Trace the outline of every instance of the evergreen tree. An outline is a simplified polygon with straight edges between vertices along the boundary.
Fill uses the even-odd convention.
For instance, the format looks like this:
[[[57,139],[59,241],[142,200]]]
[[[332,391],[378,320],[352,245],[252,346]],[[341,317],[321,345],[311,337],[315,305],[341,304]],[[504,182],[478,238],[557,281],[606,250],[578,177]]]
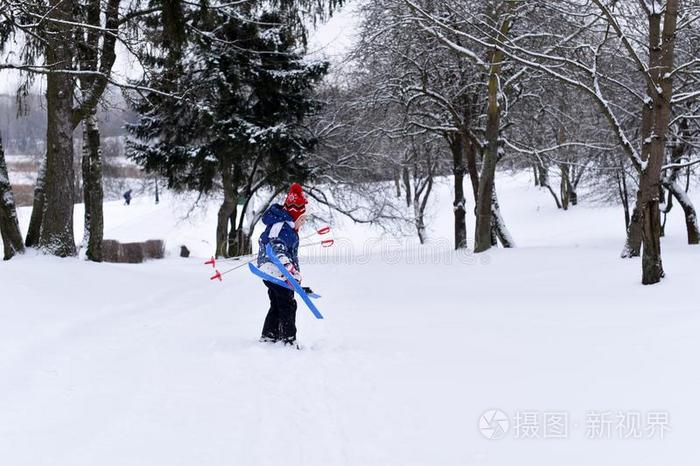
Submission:
[[[306,62],[291,22],[279,13],[264,12],[226,11],[211,9],[192,12],[188,24],[195,33],[192,40],[177,52],[178,56],[152,57],[161,61],[161,70],[148,85],[156,90],[135,103],[135,108],[141,115],[140,121],[128,128],[132,136],[128,146],[128,155],[147,170],[165,177],[170,188],[177,190],[194,190],[205,194],[220,188],[225,192],[217,228],[217,255],[235,255],[249,252],[250,244],[243,220],[251,197],[261,190],[281,190],[291,181],[304,181],[311,175],[306,164],[307,155],[316,142],[303,127],[305,117],[314,111],[313,86],[326,74],[327,62]],[[229,248],[229,221],[233,224],[233,245]],[[163,93],[182,95],[181,99],[172,99]],[[244,207],[239,217],[237,209],[240,200]]]

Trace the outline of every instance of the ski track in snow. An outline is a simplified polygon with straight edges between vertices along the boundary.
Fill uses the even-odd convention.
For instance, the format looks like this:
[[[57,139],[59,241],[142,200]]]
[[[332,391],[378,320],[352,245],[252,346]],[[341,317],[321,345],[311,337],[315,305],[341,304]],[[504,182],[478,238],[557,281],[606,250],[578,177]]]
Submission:
[[[0,292],[9,299],[0,310],[0,464],[29,466],[288,465],[668,465],[692,465],[700,455],[700,408],[696,400],[700,379],[694,364],[699,351],[700,305],[697,292],[700,249],[684,245],[684,226],[677,208],[671,214],[663,247],[667,278],[660,286],[641,287],[639,260],[619,260],[623,232],[620,209],[582,206],[568,212],[557,212],[547,192],[536,191],[523,176],[499,181],[499,194],[505,219],[521,248],[510,251],[497,250],[475,258],[446,252],[441,263],[416,264],[404,254],[388,256],[379,249],[369,256],[357,253],[376,232],[338,221],[335,232],[358,247],[340,263],[302,263],[305,281],[324,296],[317,303],[327,320],[316,321],[300,300],[297,315],[302,351],[256,342],[268,304],[263,284],[244,270],[228,276],[223,284],[210,282],[201,257],[208,257],[216,205],[186,221],[180,220],[186,209],[169,196],[157,207],[144,198],[127,207],[115,202],[106,205],[106,236],[124,241],[166,237],[172,257],[139,265],[98,264],[28,255],[0,265]],[[570,439],[558,440],[484,439],[477,429],[478,416],[491,407],[505,410],[566,411],[571,418]],[[664,440],[586,440],[584,417],[589,410],[668,411],[672,430]],[[432,236],[451,237],[450,189],[443,183],[437,191],[439,211],[432,224]],[[183,242],[198,256],[185,260],[174,256]],[[24,229],[30,211],[19,211]],[[412,241],[395,251],[412,251]]]

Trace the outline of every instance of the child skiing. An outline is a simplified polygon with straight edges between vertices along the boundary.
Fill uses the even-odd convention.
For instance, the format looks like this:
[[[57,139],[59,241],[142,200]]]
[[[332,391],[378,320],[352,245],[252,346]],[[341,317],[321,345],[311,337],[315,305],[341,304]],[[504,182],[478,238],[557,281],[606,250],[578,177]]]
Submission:
[[[274,263],[272,263],[266,253],[266,249],[269,244],[279,260],[296,281],[301,282],[301,277],[298,259],[299,237],[298,232],[305,219],[305,207],[308,202],[304,195],[302,188],[299,184],[293,183],[283,205],[274,204],[265,213],[262,220],[266,227],[259,239],[259,252],[257,261],[259,269],[274,277],[287,280]],[[260,341],[265,342],[282,342],[286,345],[296,345],[296,331],[295,323],[297,304],[294,298],[294,291],[268,281],[264,281],[267,288],[270,301],[270,308],[265,320]]]

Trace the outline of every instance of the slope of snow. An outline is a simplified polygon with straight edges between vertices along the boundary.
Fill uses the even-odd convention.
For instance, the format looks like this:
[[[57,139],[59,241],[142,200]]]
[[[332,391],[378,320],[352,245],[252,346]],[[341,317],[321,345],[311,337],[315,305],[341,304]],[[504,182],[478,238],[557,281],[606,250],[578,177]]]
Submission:
[[[556,211],[548,194],[535,190],[523,176],[498,184],[504,216],[521,248],[476,256],[451,252],[451,205],[448,185],[440,185],[431,235],[433,246],[417,247],[414,240],[396,241],[367,228],[338,221],[335,230],[340,247],[333,251],[307,250],[303,270],[305,281],[324,296],[318,303],[327,320],[317,322],[300,302],[297,316],[303,352],[256,343],[268,303],[263,285],[241,269],[221,284],[210,282],[201,258],[211,254],[216,203],[182,221],[192,201],[168,195],[158,207],[144,197],[128,207],[113,202],[106,206],[106,236],[122,240],[165,238],[172,253],[185,243],[199,256],[184,260],[176,256],[140,265],[98,264],[28,255],[0,265],[0,292],[4,298],[0,313],[0,457],[6,465],[169,465],[579,465],[695,465],[700,454],[697,394],[700,378],[694,363],[699,352],[700,310],[697,295],[700,248],[684,245],[682,218],[674,211],[663,246],[667,280],[655,287],[640,286],[640,262],[618,259],[624,232],[620,209],[582,206],[569,212]],[[589,412],[668,413],[670,432],[650,439],[586,438]],[[514,423],[517,412],[567,413],[570,428],[565,439],[517,439]],[[500,441],[486,439],[477,427],[481,414],[497,407],[511,417],[510,432]],[[24,227],[30,212],[21,210]]]

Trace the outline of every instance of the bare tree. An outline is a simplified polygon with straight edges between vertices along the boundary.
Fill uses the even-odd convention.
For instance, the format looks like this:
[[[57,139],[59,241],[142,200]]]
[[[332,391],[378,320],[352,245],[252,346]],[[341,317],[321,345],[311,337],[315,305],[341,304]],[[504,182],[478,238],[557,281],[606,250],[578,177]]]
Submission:
[[[593,0],[589,7],[578,2],[532,2],[550,12],[549,19],[541,21],[542,35],[550,38],[538,48],[523,46],[517,41],[502,37],[495,30],[491,35],[492,44],[507,57],[527,67],[544,73],[580,89],[591,97],[610,124],[622,149],[640,175],[639,191],[635,213],[631,221],[628,250],[634,251],[636,243],[640,237],[644,240],[643,284],[657,283],[664,275],[661,261],[659,207],[660,178],[665,154],[665,142],[671,115],[671,104],[676,101],[673,88],[675,45],[678,32],[679,0],[670,0],[662,4],[655,2],[650,6],[643,2],[633,5],[631,1],[618,5],[600,0]],[[618,115],[618,110],[604,93],[602,82],[640,97],[642,112],[639,136],[641,150],[637,150]],[[626,62],[634,64],[646,96],[640,96],[638,91],[617,80],[601,66],[602,58],[615,46],[618,57],[623,50]],[[646,29],[633,41],[630,28],[641,15],[647,19]],[[646,62],[637,44],[647,42],[648,56]],[[683,23],[692,18],[690,6],[686,6]],[[470,32],[455,31],[466,38],[477,40]],[[560,28],[568,22],[570,26],[568,32]],[[625,22],[619,10],[625,12]],[[582,26],[578,18],[585,19]],[[439,20],[429,18],[434,23]]]
[[[116,58],[115,47],[119,41],[130,51],[140,39],[137,25],[145,18],[155,19],[162,12],[167,31],[174,29],[166,23],[177,21],[178,2],[144,2],[137,0],[120,9],[121,0],[4,0],[0,13],[0,51],[15,46],[17,37],[21,37],[21,63],[0,63],[0,69],[19,69],[27,78],[20,87],[20,94],[25,93],[37,75],[45,76],[47,112],[46,164],[37,183],[31,220],[26,245],[40,247],[48,253],[60,256],[71,256],[77,253],[73,232],[73,213],[75,177],[73,146],[73,132],[85,120],[82,177],[84,184],[83,196],[86,201],[86,226],[84,243],[87,247],[87,258],[100,262],[103,231],[102,200],[103,196],[99,129],[96,118],[96,108],[109,84],[137,91],[145,90],[142,86],[116,81],[112,75],[112,67]],[[123,34],[127,28],[136,32],[128,37]]]

